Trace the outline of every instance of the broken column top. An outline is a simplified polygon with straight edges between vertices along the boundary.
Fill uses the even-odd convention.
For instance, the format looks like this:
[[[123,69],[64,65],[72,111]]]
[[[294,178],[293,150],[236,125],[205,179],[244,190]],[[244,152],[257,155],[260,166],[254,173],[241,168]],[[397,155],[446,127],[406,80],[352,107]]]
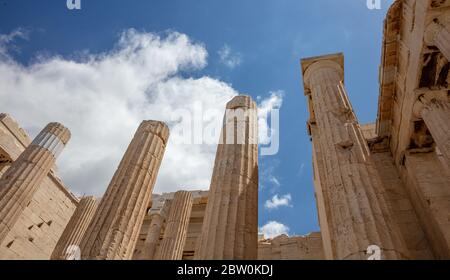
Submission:
[[[49,133],[54,135],[60,139],[65,146],[71,138],[71,134],[69,130],[65,126],[61,124],[56,122],[54,122],[47,124],[47,125],[42,131],[42,133]]]
[[[140,125],[138,130],[140,131],[144,130],[150,132],[151,132],[159,137],[163,140],[163,141],[165,145],[169,136],[169,129],[167,125],[164,122],[152,120],[144,120]]]
[[[239,96],[235,96],[232,100],[227,103],[226,108],[226,109],[230,109],[245,108],[256,109],[256,104],[250,96],[246,95],[237,95]]]
[[[335,68],[340,71],[342,76],[342,80],[344,81],[344,57],[343,53],[336,53],[332,54],[312,57],[301,59],[301,68],[303,77],[304,87],[304,94],[308,96],[309,90],[309,75],[310,71],[314,69],[312,66],[318,66],[317,62],[324,62],[329,63],[330,66]]]

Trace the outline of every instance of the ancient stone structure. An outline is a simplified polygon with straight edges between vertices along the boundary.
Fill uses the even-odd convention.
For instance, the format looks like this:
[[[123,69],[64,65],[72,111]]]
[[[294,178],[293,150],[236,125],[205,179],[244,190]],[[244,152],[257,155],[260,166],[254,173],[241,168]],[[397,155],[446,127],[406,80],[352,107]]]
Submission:
[[[198,248],[195,254],[195,259],[257,259],[257,233],[258,219],[257,215],[258,201],[258,157],[256,107],[255,103],[249,96],[237,96],[227,104],[221,136],[221,142],[218,146],[211,183],[207,207],[201,235],[198,241]]]
[[[385,22],[382,63],[380,70],[380,97],[376,124],[360,126],[355,117],[343,84],[343,55],[332,55],[302,60],[306,96],[308,97],[310,116],[308,128],[313,144],[314,179],[319,218],[326,259],[346,259],[349,253],[364,249],[369,244],[382,247],[382,258],[433,259],[449,259],[450,221],[447,216],[450,212],[449,141],[449,74],[450,64],[448,60],[448,20],[450,1],[397,0],[390,9]],[[352,254],[354,259],[367,259],[365,252]],[[360,228],[361,223],[366,223],[367,227]]]
[[[447,13],[440,17],[434,17],[431,23],[427,27],[425,37],[425,43],[431,46],[436,46],[439,50],[445,56],[448,61],[450,61],[450,17]]]
[[[261,260],[321,260],[325,259],[321,235],[318,231],[305,236],[297,236],[289,237],[285,235],[281,235],[271,239],[266,239],[262,238],[258,243],[258,259]]]
[[[146,121],[140,125],[96,211],[93,198],[79,199],[68,191],[56,174],[54,160],[60,149],[69,139],[69,132],[59,124],[51,124],[32,142],[26,133],[9,115],[0,114],[0,202],[0,259],[51,259],[72,259],[75,247],[80,244],[82,258],[87,259],[260,259],[265,260],[288,259],[369,259],[369,248],[380,248],[382,259],[450,259],[450,61],[450,0],[396,0],[390,8],[384,25],[377,122],[363,125],[358,122],[344,85],[344,55],[336,54],[303,59],[301,67],[310,116],[307,127],[312,141],[315,196],[321,231],[304,236],[258,237],[258,163],[256,105],[248,96],[237,96],[228,103],[216,156],[210,190],[156,194],[151,194],[168,139],[168,128],[160,122]]]
[[[162,243],[166,228],[168,228],[168,214],[175,196],[175,193],[166,193],[161,195],[154,194],[148,207],[149,209],[148,214],[144,220],[138,242],[137,243],[133,259],[154,259],[156,250],[160,251],[158,248]],[[208,197],[208,191],[190,191],[194,203],[192,204],[183,252],[182,259],[187,260],[193,259],[197,240],[200,235],[206,208]],[[148,248],[152,249],[149,252]]]
[[[193,202],[193,197],[191,193],[186,191],[178,191],[175,195],[170,207],[167,224],[165,229],[164,236],[154,258],[158,260],[181,260],[183,256],[183,252],[187,235],[188,228]]]
[[[425,105],[421,115],[434,140],[445,158],[446,161],[449,167],[450,165],[450,101],[433,99]]]
[[[391,259],[400,259],[408,257],[404,243],[393,224],[385,201],[381,193],[381,181],[374,167],[368,147],[350,104],[343,83],[343,59],[341,55],[333,55],[317,58],[303,59],[302,63],[305,85],[305,93],[310,101],[314,118],[310,120],[309,126],[315,126],[314,130],[318,134],[312,134],[312,138],[317,138],[314,149],[321,151],[321,166],[315,167],[320,175],[322,195],[327,202],[324,206],[327,212],[332,214],[327,216],[330,232],[331,247],[326,249],[337,259],[364,259],[365,251],[370,245],[375,244],[383,248],[389,248],[384,257]]]
[[[78,200],[67,188],[58,177],[52,168],[44,178],[34,194],[30,202],[26,205],[19,218],[9,232],[6,237],[0,245],[0,259],[49,259],[53,249],[71,216],[78,204]],[[0,114],[0,176],[5,173],[31,143],[32,141],[28,135],[11,116],[4,114]]]
[[[34,140],[17,159],[13,162],[9,168],[3,175],[0,180],[0,244],[4,241],[7,235],[18,220],[25,208],[31,201],[37,190],[55,163],[56,158],[70,139],[70,131],[62,125],[57,123],[50,123],[44,128]]]
[[[153,189],[167,142],[169,134],[168,128],[164,123],[155,121],[144,121],[140,125],[106,191],[81,243],[82,259],[131,259],[133,254],[140,230]]]
[[[160,239],[162,227],[164,223],[167,216],[167,213],[171,203],[170,200],[163,199],[157,200],[149,211],[148,215],[151,221],[145,239],[144,244],[139,254],[135,255],[137,259],[146,260],[151,260],[154,258]]]
[[[76,210],[69,221],[56,246],[52,254],[51,259],[56,260],[61,260],[76,259],[81,256],[75,255],[80,253],[79,248],[82,239],[94,215],[98,205],[98,202],[96,198],[92,196],[88,196],[81,199]]]

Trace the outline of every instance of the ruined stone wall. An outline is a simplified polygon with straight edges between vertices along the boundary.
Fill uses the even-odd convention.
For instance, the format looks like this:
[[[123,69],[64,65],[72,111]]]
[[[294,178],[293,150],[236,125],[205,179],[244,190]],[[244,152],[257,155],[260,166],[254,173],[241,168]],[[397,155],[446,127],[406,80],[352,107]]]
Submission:
[[[32,201],[27,206],[18,221],[11,230],[2,244],[0,244],[0,259],[49,259],[52,252],[58,240],[75,209],[78,203],[78,199],[72,194],[67,189],[53,171],[51,171],[33,197]],[[1,157],[10,161],[14,161],[31,141],[29,137],[9,115],[0,114],[0,149]],[[0,163],[0,175],[4,173],[10,164],[7,162],[2,165]]]
[[[321,235],[319,231],[305,236],[296,236],[290,237],[283,235],[270,239],[260,240],[258,243],[258,259],[261,260],[321,260],[325,259]]]

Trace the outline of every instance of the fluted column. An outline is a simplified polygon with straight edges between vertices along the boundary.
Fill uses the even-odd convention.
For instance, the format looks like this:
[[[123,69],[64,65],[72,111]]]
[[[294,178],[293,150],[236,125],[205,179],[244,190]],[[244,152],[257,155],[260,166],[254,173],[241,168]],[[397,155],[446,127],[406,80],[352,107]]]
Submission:
[[[249,96],[237,96],[227,104],[221,136],[221,142],[218,146],[205,215],[201,234],[198,240],[195,259],[235,259],[257,259],[258,195],[258,138],[256,104]]]
[[[145,260],[149,260],[153,259],[157,248],[159,239],[161,234],[161,230],[164,220],[163,216],[159,213],[154,213],[156,214],[151,215],[151,220],[148,232],[140,255],[138,258],[139,259]]]
[[[323,195],[327,196],[324,200],[331,211],[327,217],[329,219],[331,242],[335,251],[333,255],[338,259],[367,259],[366,251],[370,245],[378,245],[382,250],[382,259],[401,259],[407,257],[408,253],[403,241],[391,219],[389,210],[382,194],[381,180],[373,164],[368,147],[348,99],[343,83],[343,69],[338,63],[326,57],[322,59],[312,58],[309,66],[305,67],[304,78],[305,87],[309,90],[312,98],[313,111],[317,124],[317,131],[318,143],[322,152],[324,180],[321,184],[324,189]],[[307,66],[308,59],[301,62]]]
[[[430,131],[439,149],[445,157],[448,166],[450,166],[450,102],[443,100],[438,100],[434,99],[429,102],[424,106],[421,114],[424,121],[427,127]]]
[[[94,215],[98,205],[96,198],[92,196],[88,196],[81,199],[74,213],[69,221],[60,238],[52,254],[51,259],[56,260],[66,260],[72,258],[72,254],[71,249],[73,245],[79,248],[81,241]]]
[[[159,260],[181,260],[183,255],[183,251],[187,235],[188,227],[193,204],[193,197],[191,193],[187,191],[180,191],[175,193],[173,201],[172,201],[168,218],[165,229],[163,238],[157,251],[154,259]]]
[[[171,203],[167,200],[165,200],[162,205],[153,205],[149,212],[150,219],[150,223],[144,244],[140,253],[137,257],[137,259],[142,260],[150,260],[154,259],[157,247],[158,246],[161,234],[161,230],[167,215],[167,210],[170,206]]]
[[[138,237],[141,226],[146,213],[146,208],[150,201],[152,192],[166,146],[169,134],[168,128],[164,123],[155,121],[144,121],[138,128],[107,189],[81,243],[82,259],[131,259]]]
[[[31,200],[36,191],[55,163],[56,159],[70,138],[70,134],[69,130],[59,123],[50,123],[45,127],[33,141],[11,165],[9,169],[5,172],[0,180],[0,245],[19,218],[21,214]]]
[[[450,17],[446,17],[448,18],[443,18],[436,20],[430,24],[427,28],[425,36],[425,41],[428,45],[432,45],[436,46],[447,59],[450,62]]]

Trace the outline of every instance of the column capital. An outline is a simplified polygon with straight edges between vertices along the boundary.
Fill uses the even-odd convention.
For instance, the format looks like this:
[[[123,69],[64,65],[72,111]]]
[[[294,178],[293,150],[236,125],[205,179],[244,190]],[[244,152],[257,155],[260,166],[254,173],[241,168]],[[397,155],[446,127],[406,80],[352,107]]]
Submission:
[[[250,96],[246,95],[237,95],[239,96],[235,96],[232,100],[227,103],[226,108],[227,109],[232,109],[243,108],[254,109],[257,107],[255,102],[254,102]]]
[[[320,69],[325,68],[330,68],[335,70],[339,72],[342,82],[344,79],[344,56],[341,52],[336,54],[332,54],[323,56],[305,58],[301,60],[301,67],[303,76],[304,86],[304,94],[308,95],[310,91],[310,80],[312,73]]]
[[[139,130],[145,132],[149,132],[156,135],[160,138],[161,138],[164,144],[166,144],[168,138],[170,133],[169,131],[169,127],[164,122],[152,120],[146,120],[142,122],[141,123],[138,129]]]
[[[433,46],[436,44],[436,38],[440,33],[441,31],[445,29],[445,28],[450,29],[450,16],[441,16],[441,17],[434,19],[431,23],[427,25],[424,36],[424,41],[426,45]]]
[[[448,95],[447,90],[433,90],[423,89],[419,89],[415,91],[415,95],[417,99],[414,104],[413,109],[413,111],[414,117],[418,119],[422,119],[422,113],[423,109],[433,101],[437,101],[450,102],[450,99]]]

